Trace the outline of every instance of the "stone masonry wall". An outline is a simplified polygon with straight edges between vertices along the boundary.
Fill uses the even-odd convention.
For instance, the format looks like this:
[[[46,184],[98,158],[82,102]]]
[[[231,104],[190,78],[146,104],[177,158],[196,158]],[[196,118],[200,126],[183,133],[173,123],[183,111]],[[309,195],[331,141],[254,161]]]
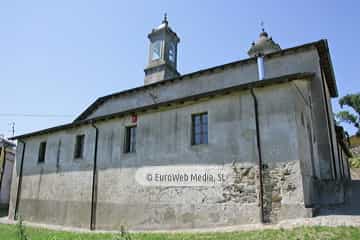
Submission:
[[[256,203],[258,199],[258,188],[257,184],[258,174],[256,170],[256,166],[244,166],[233,164],[232,169],[233,173],[232,178],[227,185],[223,186],[222,193],[223,199],[219,203],[227,202],[231,201],[239,203]]]
[[[295,218],[298,213],[294,212],[289,212],[287,207],[282,209],[282,205],[297,204],[304,207],[303,190],[299,161],[292,161],[285,163],[280,163],[270,167],[266,164],[264,164],[263,175],[263,186],[264,220],[267,222],[275,223],[284,218]],[[257,165],[248,166],[244,165],[234,164],[232,166],[233,175],[227,185],[223,186],[222,193],[223,198],[217,203],[234,202],[243,204],[254,203],[259,203],[259,173]],[[308,214],[307,210],[304,215]]]
[[[281,212],[282,204],[286,202],[292,194],[298,195],[298,198],[296,202],[303,204],[303,199],[302,195],[303,189],[301,180],[300,176],[299,161],[291,161],[293,162],[283,163],[273,167],[264,167],[263,175],[264,195],[264,203],[265,221],[268,222],[274,223],[278,222],[281,218]]]

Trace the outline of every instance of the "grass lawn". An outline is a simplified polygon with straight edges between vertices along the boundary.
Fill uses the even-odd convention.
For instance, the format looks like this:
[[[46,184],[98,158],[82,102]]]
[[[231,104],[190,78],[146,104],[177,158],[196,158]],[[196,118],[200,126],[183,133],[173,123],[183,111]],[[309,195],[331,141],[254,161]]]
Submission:
[[[348,240],[353,239],[360,239],[360,228],[350,227],[307,227],[297,228],[290,230],[274,230],[254,231],[244,232],[222,233],[203,233],[199,234],[189,233],[178,233],[168,234],[162,233],[157,234],[153,233],[131,234],[126,237],[114,234],[90,233],[81,233],[63,232],[25,227],[25,233],[29,239],[34,240],[82,240],[86,239],[99,240],[158,240],[166,239],[173,240],[190,240],[197,239],[206,240],[249,239],[256,240],[260,239],[275,240],[296,240],[315,239],[317,240],[344,239]],[[4,225],[0,224],[0,240],[19,240],[18,234],[19,226],[13,225]]]

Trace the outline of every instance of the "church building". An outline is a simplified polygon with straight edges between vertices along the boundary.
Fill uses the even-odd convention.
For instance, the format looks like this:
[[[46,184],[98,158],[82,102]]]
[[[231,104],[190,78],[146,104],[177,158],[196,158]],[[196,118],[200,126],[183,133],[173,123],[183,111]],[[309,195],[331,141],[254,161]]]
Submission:
[[[133,230],[204,228],[255,223],[275,223],[281,220],[314,216],[320,207],[343,204],[350,178],[348,160],[350,154],[342,129],[335,126],[331,99],[338,96],[337,88],[327,40],[321,40],[289,48],[283,49],[263,30],[248,51],[249,58],[185,74],[178,73],[177,58],[180,38],[170,26],[165,16],[161,24],[152,30],[148,36],[150,42],[148,61],[145,71],[144,85],[100,97],[70,123],[14,137],[18,141],[11,191],[9,218],[14,219],[21,218],[27,221],[86,228],[118,230],[122,227]]]

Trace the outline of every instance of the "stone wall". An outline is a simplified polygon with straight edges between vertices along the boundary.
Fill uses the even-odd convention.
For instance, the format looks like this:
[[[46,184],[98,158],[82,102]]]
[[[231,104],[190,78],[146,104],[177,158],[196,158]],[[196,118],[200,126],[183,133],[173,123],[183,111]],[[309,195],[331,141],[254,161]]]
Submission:
[[[258,174],[257,167],[253,165],[251,166],[232,164],[231,168],[233,174],[227,184],[223,186],[222,191],[222,199],[218,201],[218,203],[233,202],[245,204],[250,203],[257,203],[258,199],[258,192],[259,188],[258,183]]]
[[[98,229],[115,229],[123,225],[131,229],[167,229],[186,228],[214,226],[222,226],[255,223],[260,221],[259,214],[257,180],[255,172],[256,166],[250,163],[237,162],[239,163],[212,166],[225,172],[225,179],[227,180],[220,184],[216,184],[208,186],[165,186],[161,187],[154,185],[143,186],[133,178],[137,169],[115,169],[103,170],[99,172],[99,196],[97,210],[97,219],[96,224]],[[114,183],[121,179],[124,183],[120,186]],[[109,179],[112,175],[114,184],[104,179]],[[173,165],[174,172],[181,166]],[[109,198],[104,197],[110,193],[113,195]],[[163,169],[168,166],[159,166],[158,169]]]
[[[263,190],[264,218],[265,222],[275,223],[283,219],[300,217],[298,215],[307,216],[311,216],[312,214],[311,210],[303,212],[289,212],[288,209],[290,204],[297,208],[302,207],[305,211],[303,193],[303,188],[301,176],[300,163],[299,161],[291,161],[286,163],[276,164],[275,166],[269,167],[270,166],[264,163],[263,174]],[[223,199],[218,203],[230,202],[234,202],[243,204],[256,203],[259,205],[259,188],[259,175],[258,166],[250,166],[235,164],[232,166],[233,172],[232,181],[230,181],[223,187],[222,192]]]
[[[275,166],[270,167],[265,164],[263,173],[264,191],[264,217],[266,222],[276,223],[280,220],[285,219],[310,216],[312,216],[311,209],[306,210],[304,204],[303,187],[300,166],[300,161],[290,161],[290,162],[278,164]],[[295,208],[294,211],[289,210],[289,208]],[[295,209],[300,209],[304,211],[296,211]]]
[[[138,114],[137,119],[137,142],[136,153],[126,153],[122,151],[126,127],[134,124],[129,116],[95,123],[99,130],[97,160],[97,188],[96,229],[118,229],[123,225],[133,229],[171,229],[222,226],[255,223],[260,221],[259,195],[255,115],[253,99],[249,91],[240,91],[221,96],[181,104]],[[38,222],[85,227],[89,227],[92,186],[92,176],[95,141],[95,128],[90,125],[23,139],[26,143],[20,205],[19,210],[24,219]],[[304,206],[303,187],[301,179],[299,149],[298,145],[299,137],[296,127],[296,111],[294,107],[299,97],[291,83],[285,83],[255,90],[259,105],[259,123],[263,160],[267,167],[264,171],[264,180],[265,218],[273,223],[280,219],[297,217],[307,215],[308,211]],[[223,184],[212,186],[185,187],[143,186],[137,182],[134,176],[140,168],[155,167],[200,166],[224,167],[228,173],[228,180]],[[208,144],[191,145],[191,115],[202,112],[208,112],[209,134]],[[77,134],[85,134],[84,159],[74,159],[74,140]],[[45,163],[37,163],[38,148],[41,141],[47,141]],[[12,194],[12,203],[16,200],[16,187]],[[17,159],[16,178],[19,172],[19,159]],[[18,156],[21,156],[21,146],[18,150]]]
[[[258,165],[240,162],[218,166],[226,171],[226,180],[223,184],[211,186],[185,187],[147,187],[141,186],[135,181],[122,186],[122,198],[118,203],[106,201],[100,197],[97,209],[97,228],[102,229],[116,229],[123,225],[131,229],[158,229],[160,224],[162,229],[187,228],[211,226],[222,226],[255,223],[260,223],[260,215],[259,194],[260,190]],[[265,168],[263,172],[264,189],[264,209],[266,222],[275,223],[284,219],[312,216],[312,209],[305,209],[303,195],[303,188],[300,167],[300,161],[295,160]],[[131,180],[132,171],[123,170],[119,173],[119,179],[124,179],[126,175]],[[121,194],[116,192],[116,187],[107,184],[107,189],[115,195]],[[131,196],[137,195],[136,200]]]

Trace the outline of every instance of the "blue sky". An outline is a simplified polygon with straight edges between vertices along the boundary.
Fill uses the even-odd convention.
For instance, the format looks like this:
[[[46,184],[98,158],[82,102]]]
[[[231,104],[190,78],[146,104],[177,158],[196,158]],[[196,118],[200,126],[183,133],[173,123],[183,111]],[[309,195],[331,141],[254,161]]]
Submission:
[[[147,34],[161,22],[164,12],[168,13],[170,26],[177,32],[181,39],[178,56],[178,68],[181,74],[245,58],[251,42],[257,39],[260,29],[260,22],[264,20],[266,30],[283,49],[324,38],[328,39],[340,96],[353,92],[359,92],[359,82],[358,75],[360,50],[359,46],[360,32],[359,27],[360,19],[359,15],[360,5],[359,1],[221,1],[204,0],[160,1],[126,1],[112,0],[94,1],[88,0],[36,1],[20,1],[13,0],[0,2],[0,80],[1,86],[0,133],[10,136],[11,122],[15,122],[15,135],[53,126],[71,121],[98,97],[122,90],[142,85],[147,57],[148,43]],[[13,114],[51,115],[39,117],[17,116]],[[333,99],[333,106],[335,111],[339,110],[337,99]],[[349,127],[350,133],[355,130]]]

